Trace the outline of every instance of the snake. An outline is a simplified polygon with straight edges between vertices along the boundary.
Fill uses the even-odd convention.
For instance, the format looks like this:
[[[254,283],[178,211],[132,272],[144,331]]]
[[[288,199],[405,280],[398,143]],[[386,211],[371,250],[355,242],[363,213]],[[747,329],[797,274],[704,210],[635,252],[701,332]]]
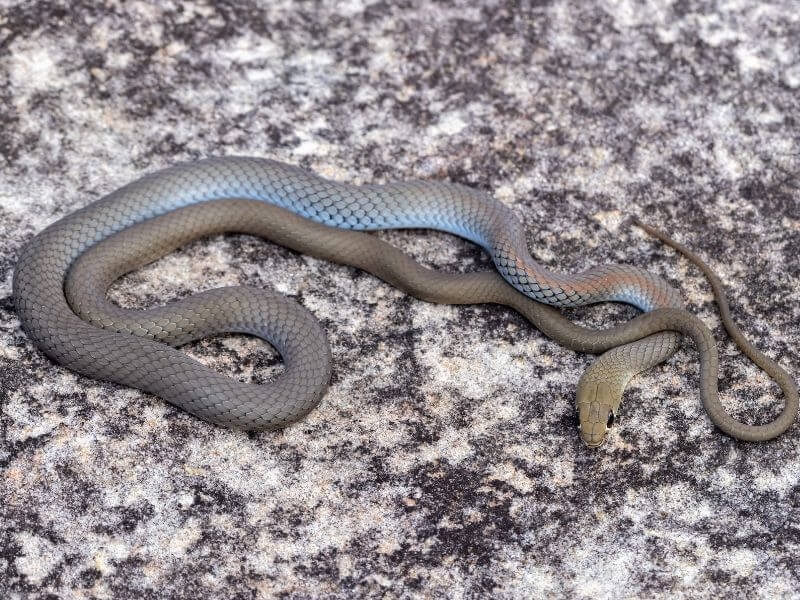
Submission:
[[[725,326],[740,348],[778,383],[784,394],[784,409],[770,424],[745,425],[726,412],[718,396],[718,354],[714,337],[702,321],[682,308],[679,294],[661,278],[633,265],[603,265],[571,276],[552,272],[535,261],[528,249],[525,228],[511,209],[482,190],[444,181],[415,181],[355,185],[329,180],[298,167],[266,158],[223,156],[178,164],[143,176],[51,224],[25,244],[18,257],[13,280],[13,300],[23,330],[48,358],[84,376],[132,387],[157,396],[202,419],[229,428],[255,431],[279,429],[300,420],[318,405],[327,389],[333,367],[325,330],[308,310],[286,297],[248,286],[213,289],[142,312],[122,308],[107,300],[107,289],[115,279],[193,240],[217,233],[236,232],[260,236],[296,251],[365,270],[423,301],[456,304],[493,303],[512,307],[546,335],[572,350],[602,354],[586,371],[577,385],[576,409],[581,437],[588,446],[601,446],[617,419],[624,389],[635,374],[669,358],[679,347],[681,334],[692,339],[700,354],[700,396],[710,420],[727,435],[747,442],[774,439],[793,425],[798,409],[797,386],[785,370],[750,344],[733,322],[720,280],[698,256],[659,231],[634,221],[697,264],[710,280]],[[195,361],[177,348],[191,341],[224,331],[258,336],[274,346],[284,361],[284,370],[275,380],[260,386],[236,381]],[[433,229],[456,235],[481,246],[491,257],[496,269],[469,273],[448,273],[425,268],[400,250],[368,233],[378,229]],[[644,311],[633,320],[600,331],[573,324],[557,310],[607,301],[626,302]]]

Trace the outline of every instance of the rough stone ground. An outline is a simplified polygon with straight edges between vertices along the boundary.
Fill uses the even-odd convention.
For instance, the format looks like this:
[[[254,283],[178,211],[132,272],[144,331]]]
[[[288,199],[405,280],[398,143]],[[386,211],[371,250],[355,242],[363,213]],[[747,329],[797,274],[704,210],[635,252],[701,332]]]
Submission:
[[[318,411],[279,434],[246,435],[209,426],[153,396],[76,376],[45,359],[21,332],[10,298],[14,261],[21,246],[43,227],[147,171],[212,154],[245,154],[277,158],[353,183],[415,178],[446,179],[490,190],[524,219],[536,257],[558,271],[575,271],[611,261],[635,263],[657,272],[682,290],[688,307],[713,327],[721,345],[723,402],[743,420],[767,419],[776,413],[775,389],[725,338],[706,282],[687,262],[624,223],[625,215],[637,212],[702,253],[727,283],[736,319],[754,341],[796,375],[800,371],[800,13],[796,2],[662,1],[425,3],[404,1],[288,2],[12,2],[0,0],[0,345],[2,504],[0,524],[0,596],[16,598],[281,598],[797,597],[800,583],[800,427],[767,445],[739,444],[715,431],[698,402],[696,355],[689,344],[667,363],[635,379],[625,398],[621,426],[599,452],[584,448],[574,428],[575,383],[592,358],[561,349],[508,310],[494,306],[448,307],[418,302],[364,273],[314,260],[246,236],[223,236],[194,244],[117,283],[111,295],[123,305],[144,307],[216,286],[244,283],[283,291],[316,313],[329,333],[335,362],[332,386]],[[234,336],[210,339],[186,349],[200,360],[245,381],[265,382],[281,368],[279,358],[262,343]],[[453,271],[487,268],[487,257],[472,245],[442,233],[380,233],[426,264]],[[634,315],[633,309],[597,306],[571,315],[594,327]]]

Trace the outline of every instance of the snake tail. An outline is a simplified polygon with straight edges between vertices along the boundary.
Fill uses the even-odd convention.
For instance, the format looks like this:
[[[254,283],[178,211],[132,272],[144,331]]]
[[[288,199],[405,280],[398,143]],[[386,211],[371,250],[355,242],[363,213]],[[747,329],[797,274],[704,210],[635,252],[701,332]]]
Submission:
[[[798,411],[798,389],[794,380],[785,369],[754,346],[745,336],[733,320],[723,284],[717,275],[696,253],[663,232],[633,216],[633,223],[668,246],[679,252],[698,267],[710,282],[714,297],[719,309],[721,320],[727,332],[742,352],[755,364],[770,376],[782,390],[785,400],[783,410],[776,419],[766,425],[749,425],[736,421],[725,411],[716,393],[708,393],[703,395],[704,406],[713,422],[723,431],[736,438],[747,441],[764,441],[777,437],[787,430],[795,421]],[[687,330],[683,332],[694,338],[696,343],[705,336],[693,330]],[[710,389],[713,383],[709,381],[701,381],[701,386]],[[716,392],[716,374],[714,373],[713,387]],[[713,337],[710,343],[707,339],[703,344],[713,343]],[[708,377],[712,374],[708,373],[700,376]]]

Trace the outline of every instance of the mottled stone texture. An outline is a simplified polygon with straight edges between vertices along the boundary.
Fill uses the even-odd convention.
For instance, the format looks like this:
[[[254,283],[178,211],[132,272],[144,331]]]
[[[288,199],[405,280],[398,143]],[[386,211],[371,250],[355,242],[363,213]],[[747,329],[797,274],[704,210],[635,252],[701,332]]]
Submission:
[[[535,255],[554,269],[570,272],[611,261],[634,263],[657,272],[681,289],[689,308],[713,327],[721,346],[723,402],[739,418],[762,421],[776,414],[775,389],[724,337],[707,283],[692,266],[624,222],[636,212],[701,252],[727,283],[735,317],[758,345],[796,374],[800,369],[800,15],[797,2],[695,1],[513,2],[435,3],[356,0],[341,2],[19,2],[0,1],[0,346],[2,501],[0,527],[0,596],[16,598],[280,598],[796,597],[800,583],[800,428],[760,446],[734,442],[713,429],[698,400],[696,355],[689,344],[666,364],[636,378],[624,399],[621,426],[599,452],[584,448],[575,429],[573,402],[577,379],[590,360],[551,343],[512,311],[492,306],[435,306],[412,299],[369,275],[305,257],[247,236],[226,236],[196,243],[119,282],[111,295],[125,306],[148,306],[213,287],[243,282],[294,296],[321,319],[333,345],[334,373],[330,392],[313,415],[280,433],[251,435],[211,427],[152,396],[76,376],[43,357],[21,331],[10,299],[14,260],[23,243],[49,223],[147,171],[183,160],[218,154],[260,155],[302,165],[329,177],[356,182],[417,178],[452,180],[491,191],[524,219]],[[229,335],[194,344],[186,352],[243,381],[265,382],[282,367],[275,353],[259,341]],[[472,245],[442,233],[380,233],[426,264],[453,271],[487,268],[488,258]],[[570,313],[594,327],[634,315],[633,308],[597,307]]]

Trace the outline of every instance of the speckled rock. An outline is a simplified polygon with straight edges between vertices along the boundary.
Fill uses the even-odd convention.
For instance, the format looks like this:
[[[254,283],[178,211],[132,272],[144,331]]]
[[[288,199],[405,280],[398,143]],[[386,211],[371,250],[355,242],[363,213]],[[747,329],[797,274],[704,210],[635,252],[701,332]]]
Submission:
[[[252,284],[292,295],[320,318],[331,340],[335,371],[329,393],[309,418],[279,433],[250,435],[210,426],[149,395],[78,376],[48,361],[22,333],[10,299],[14,262],[21,246],[44,226],[148,171],[179,161],[220,154],[255,154],[301,165],[326,176],[358,183],[419,178],[452,180],[491,191],[524,219],[535,256],[556,270],[573,271],[608,262],[629,262],[655,271],[681,289],[688,307],[712,326],[720,342],[724,404],[741,419],[765,420],[777,413],[776,388],[725,339],[707,283],[689,263],[624,223],[636,212],[705,255],[729,288],[735,317],[752,339],[793,373],[800,373],[800,17],[796,2],[609,1],[437,3],[349,0],[345,2],[15,2],[0,0],[0,464],[0,596],[14,598],[247,598],[796,597],[800,588],[800,428],[767,445],[738,444],[713,429],[697,398],[697,357],[689,344],[667,363],[636,378],[625,396],[620,427],[600,451],[587,450],[576,435],[573,403],[576,382],[592,358],[562,349],[509,310],[492,306],[438,306],[416,301],[365,273],[311,259],[248,236],[221,236],[194,244],[118,281],[110,295],[122,305],[145,307],[221,285]],[[192,344],[186,352],[242,381],[265,382],[281,369],[279,357],[265,344],[239,336],[223,336]],[[475,270],[491,264],[477,247],[449,235],[414,231],[380,233],[422,262],[448,270]],[[570,312],[576,320],[596,327],[635,315],[633,308],[604,306]]]

